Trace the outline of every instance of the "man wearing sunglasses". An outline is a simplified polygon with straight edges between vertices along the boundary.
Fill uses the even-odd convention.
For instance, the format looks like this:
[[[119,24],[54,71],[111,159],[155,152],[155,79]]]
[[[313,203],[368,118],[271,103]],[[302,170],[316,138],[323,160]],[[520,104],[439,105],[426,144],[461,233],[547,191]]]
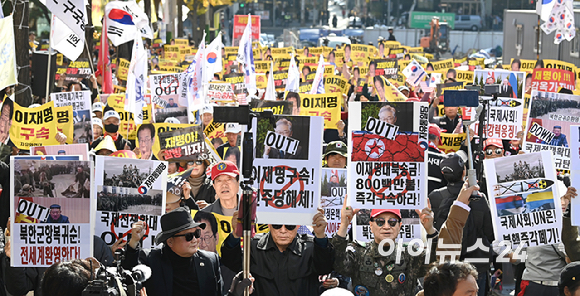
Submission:
[[[333,269],[333,247],[325,236],[326,220],[323,210],[319,209],[318,213],[314,216],[312,221],[314,237],[306,235],[299,235],[297,225],[269,225],[270,233],[256,235],[251,241],[251,251],[250,268],[252,275],[255,279],[254,285],[257,295],[298,296],[319,296],[320,276],[329,274]],[[225,266],[236,272],[242,270],[242,251],[239,238],[232,232],[226,239],[221,247],[222,261]],[[237,211],[232,218],[232,229],[236,229],[238,221]]]
[[[399,236],[402,224],[400,210],[390,209],[372,209],[371,214],[370,228],[375,240],[367,244],[358,242],[349,243],[346,236],[349,225],[358,209],[353,210],[348,204],[346,198],[341,212],[341,225],[331,241],[335,249],[336,259],[333,267],[340,274],[351,277],[355,294],[368,295],[387,295],[400,296],[415,295],[414,291],[417,285],[417,279],[425,275],[430,263],[436,261],[437,248],[439,239],[446,247],[445,254],[454,256],[460,252],[456,247],[461,244],[464,226],[469,214],[469,197],[473,191],[480,188],[476,185],[468,188],[466,181],[460,194],[452,207],[447,222],[438,233],[433,224],[433,213],[429,204],[422,211],[416,210],[420,217],[420,221],[427,233],[427,238],[433,240],[426,247],[431,249],[420,250],[415,247],[411,248],[405,246],[401,251],[398,244],[392,245]],[[386,243],[383,250],[378,250],[381,242]],[[390,250],[394,250],[387,256],[382,256]]]
[[[140,263],[149,266],[152,272],[151,276],[144,284],[149,296],[195,295],[212,296],[222,296],[223,283],[220,269],[219,258],[215,253],[199,250],[201,231],[206,227],[205,223],[198,223],[194,222],[189,211],[184,208],[179,208],[161,216],[161,224],[162,232],[155,238],[157,244],[164,244],[159,248],[144,250],[140,248],[139,243],[145,234],[147,227],[143,221],[132,224],[131,239],[127,245],[125,259],[122,263],[124,269],[131,269]]]

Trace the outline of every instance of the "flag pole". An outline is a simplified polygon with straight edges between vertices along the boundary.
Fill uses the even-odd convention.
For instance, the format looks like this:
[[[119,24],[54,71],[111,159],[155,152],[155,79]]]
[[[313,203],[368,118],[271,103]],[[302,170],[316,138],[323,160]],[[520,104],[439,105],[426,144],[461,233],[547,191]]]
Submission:
[[[90,54],[90,50],[88,46],[88,44],[86,38],[85,39],[85,47],[87,51],[89,58],[89,62],[92,72],[92,76],[93,74],[94,78],[96,81],[96,76],[94,76],[95,73],[94,66],[92,59],[92,55]],[[97,87],[97,93],[100,93],[100,88],[98,82],[96,83]]]
[[[54,29],[54,18],[55,18],[54,14],[51,14],[52,18],[51,27],[51,34],[49,34],[48,58],[47,73],[46,80],[45,101],[46,102],[50,101],[49,100],[50,86],[50,81],[51,81],[50,77],[51,71],[51,49],[52,37]]]

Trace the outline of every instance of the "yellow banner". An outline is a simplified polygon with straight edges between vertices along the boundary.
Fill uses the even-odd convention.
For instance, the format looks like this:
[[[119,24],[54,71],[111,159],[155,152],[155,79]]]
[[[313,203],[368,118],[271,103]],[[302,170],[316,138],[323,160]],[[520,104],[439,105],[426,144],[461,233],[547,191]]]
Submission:
[[[119,134],[128,139],[132,140],[136,140],[136,133],[137,129],[134,120],[134,114],[130,112],[124,110],[124,104],[125,94],[111,94],[107,99],[107,105],[113,108],[118,112],[121,119],[120,121]],[[152,119],[151,112],[151,105],[149,104],[143,108],[143,123],[151,123]]]
[[[54,106],[54,101],[51,101],[41,106],[33,108],[22,107],[16,103],[12,101],[14,108],[11,124],[9,132],[11,141],[15,144],[16,147],[22,150],[29,150],[31,146],[47,146],[60,144],[55,138],[58,131],[58,124],[68,138],[73,139],[72,106],[63,107],[57,112]]]
[[[406,101],[407,97],[402,94],[390,81],[384,77],[380,76],[375,76],[373,83],[374,89],[379,98],[379,101],[385,102],[386,101],[391,102],[395,102]]]
[[[153,123],[156,132],[154,136],[155,139],[153,143],[152,150],[153,154],[157,157],[161,149],[159,140],[160,140],[159,134],[168,131],[172,131],[177,129],[184,128],[191,126],[193,125],[188,124],[183,124],[163,123]],[[139,148],[139,142],[137,138],[135,142],[136,143],[136,147]],[[138,129],[141,125],[140,124],[137,128],[138,131]],[[137,155],[138,158],[141,155]]]
[[[342,93],[328,93],[326,94],[300,94],[301,107],[300,110],[300,115],[307,116],[320,116],[324,117],[324,129],[336,129],[336,123],[341,120],[341,107]]]
[[[180,59],[179,54],[179,46],[175,45],[164,45],[164,59],[174,60],[178,60]]]
[[[127,59],[120,58],[119,62],[119,66],[117,74],[117,78],[126,81],[127,79],[127,77],[130,64],[130,61],[126,60]]]
[[[437,147],[446,153],[455,152],[456,152],[460,149],[462,141],[466,138],[466,134],[465,133],[457,134],[445,133],[441,133],[441,144]]]
[[[437,62],[432,62],[432,64],[435,72],[436,71],[441,71],[449,69],[454,68],[453,58],[452,60],[451,58],[449,59],[444,60]]]
[[[57,131],[62,133],[67,136],[66,144],[73,144],[74,138],[74,128],[73,113],[72,106],[65,106],[61,107],[55,107],[54,109],[57,115],[57,121],[56,128],[57,126]]]
[[[531,72],[532,72],[535,67],[536,63],[536,60],[532,60],[520,59],[521,64],[520,67],[520,71]],[[512,58],[510,62],[509,69],[510,71],[511,69],[511,63],[513,63],[514,58]]]
[[[457,70],[456,73],[456,80],[459,82],[469,83],[473,83],[473,74],[475,74],[471,71],[463,71]]]
[[[175,43],[175,45],[180,46],[188,46],[189,44],[189,43],[188,39],[174,39]]]
[[[265,73],[269,71],[270,71],[271,63],[271,61],[255,61],[255,69],[256,73]]]
[[[336,93],[347,94],[349,89],[350,89],[350,84],[349,84],[347,79],[341,76],[333,75],[329,75],[324,77],[324,82],[325,92],[328,93]]]
[[[206,138],[212,141],[217,138],[221,139],[223,143],[227,143],[227,137],[225,137],[225,124],[223,123],[216,122],[212,121],[204,130],[204,135],[205,133]]]
[[[263,89],[267,88],[267,77],[265,73],[256,73],[256,87],[259,89]]]
[[[372,53],[374,53],[375,52],[371,50],[371,46],[367,45],[359,44],[351,44],[351,60],[357,62],[364,62],[368,61],[368,58],[370,58]]]

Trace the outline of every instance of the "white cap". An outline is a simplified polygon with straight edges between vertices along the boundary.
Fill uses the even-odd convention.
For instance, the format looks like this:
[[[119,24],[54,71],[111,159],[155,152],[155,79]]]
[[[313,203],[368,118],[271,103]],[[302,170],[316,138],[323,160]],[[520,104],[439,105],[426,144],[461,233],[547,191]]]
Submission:
[[[202,114],[208,113],[213,114],[214,112],[214,110],[212,105],[204,105],[202,109],[201,115]]]
[[[241,128],[239,124],[237,123],[228,123],[226,124],[225,133],[237,133],[241,132]]]
[[[30,108],[34,108],[42,106],[41,105],[37,103],[36,104],[32,104],[28,107]]]
[[[117,112],[113,110],[108,110],[110,111],[105,112],[103,116],[103,121],[106,120],[111,117],[114,117],[120,120],[120,116],[119,116],[118,112]]]
[[[95,102],[94,104],[93,102],[92,108],[93,112],[102,112],[103,108],[103,104],[100,102]]]
[[[181,123],[177,118],[173,117],[169,117],[165,119],[164,123],[180,124]]]
[[[97,125],[102,128],[103,128],[102,121],[101,119],[95,117],[93,118],[92,119],[92,123],[93,125]]]

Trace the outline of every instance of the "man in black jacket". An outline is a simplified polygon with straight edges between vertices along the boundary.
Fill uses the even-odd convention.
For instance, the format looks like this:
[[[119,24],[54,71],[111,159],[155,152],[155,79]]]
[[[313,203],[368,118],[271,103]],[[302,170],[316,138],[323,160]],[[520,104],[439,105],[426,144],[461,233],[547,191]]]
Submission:
[[[152,271],[151,277],[144,284],[149,296],[161,295],[166,296],[178,295],[203,296],[222,296],[223,284],[220,269],[219,258],[217,254],[197,249],[200,243],[201,229],[205,228],[205,223],[194,223],[189,210],[180,207],[162,216],[161,221],[162,232],[156,238],[157,243],[163,243],[162,248],[143,250],[139,247],[139,243],[145,232],[145,223],[141,221],[133,224],[131,241],[127,244],[126,257],[122,264],[125,269],[131,269],[139,264],[144,264],[150,267]]]
[[[319,276],[329,274],[333,269],[333,247],[326,237],[325,230],[327,224],[323,211],[319,211],[313,218],[313,231],[315,237],[297,234],[297,227],[293,225],[269,225],[271,232],[261,236],[256,236],[251,241],[251,253],[250,266],[251,274],[255,279],[254,286],[256,292],[252,295],[263,296],[275,295],[280,296],[319,296],[318,288],[320,285]],[[226,239],[221,248],[222,258],[225,266],[236,272],[242,270],[242,250],[240,246],[240,240],[233,231]],[[232,218],[232,230],[237,228],[237,212]]]
[[[463,232],[462,247],[460,259],[462,261],[468,258],[473,260],[472,263],[476,268],[479,276],[477,280],[480,291],[478,295],[485,295],[489,289],[489,276],[492,251],[491,244],[494,240],[493,223],[489,206],[485,194],[480,191],[482,198],[476,201],[471,201],[468,205],[471,209]],[[446,187],[435,190],[428,195],[434,212],[434,226],[439,230],[446,220],[453,202],[455,201],[463,185],[463,180],[465,176],[465,163],[463,158],[458,154],[449,154],[449,156],[441,162],[440,167],[444,177],[448,183]],[[487,262],[479,262],[474,260],[481,258],[490,260]],[[479,248],[480,244],[486,250]]]

